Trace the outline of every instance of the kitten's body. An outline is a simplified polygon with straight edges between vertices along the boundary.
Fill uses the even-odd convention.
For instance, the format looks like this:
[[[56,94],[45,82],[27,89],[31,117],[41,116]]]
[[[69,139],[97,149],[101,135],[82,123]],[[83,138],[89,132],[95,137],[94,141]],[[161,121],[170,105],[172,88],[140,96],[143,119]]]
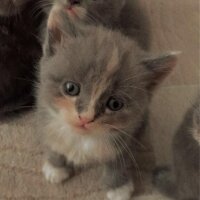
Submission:
[[[125,35],[133,39],[138,43],[141,48],[145,50],[149,50],[151,45],[151,33],[149,20],[147,14],[144,9],[142,9],[139,0],[95,0],[97,1],[89,0],[80,0],[74,2],[79,2],[79,3],[74,4],[73,0],[50,0],[54,6],[60,6],[64,7],[68,15],[74,22],[79,20],[88,24],[102,25],[108,29],[117,30],[121,32]]]
[[[190,108],[186,114],[184,119],[179,129],[174,138],[173,143],[173,170],[171,171],[162,170],[157,172],[156,183],[160,189],[169,195],[171,195],[179,200],[199,200],[200,196],[200,136],[200,100],[198,97],[196,104]]]
[[[46,179],[53,183],[61,182],[69,177],[69,170],[71,170],[71,163],[75,166],[84,166],[90,164],[98,163],[104,165],[106,169],[106,182],[110,189],[110,191],[107,195],[110,200],[129,200],[134,188],[128,168],[135,164],[132,149],[136,146],[137,142],[136,135],[140,135],[139,130],[144,129],[143,124],[146,119],[146,115],[153,90],[172,69],[175,66],[176,58],[175,54],[166,55],[156,58],[152,58],[139,47],[136,42],[118,32],[111,31],[100,26],[80,26],[78,28],[72,24],[62,7],[58,9],[53,9],[48,20],[48,35],[44,49],[44,55],[40,64],[40,82],[38,86],[38,118],[40,130],[44,136],[44,141],[50,150],[48,157],[43,169]],[[112,106],[117,107],[121,106],[118,110],[114,111]],[[71,94],[71,90],[79,93]]]
[[[141,57],[143,51],[139,49],[135,43],[118,33],[113,33],[101,27],[98,28],[94,27],[90,27],[91,30],[84,36],[79,36],[74,42],[72,48],[69,43],[64,49],[63,55],[57,54],[53,62],[50,57],[48,61],[43,58],[41,66],[42,67],[41,76],[44,72],[45,77],[40,77],[41,80],[54,81],[52,80],[47,80],[47,72],[54,79],[59,79],[62,77],[55,77],[59,74],[64,74],[68,75],[72,74],[76,71],[75,79],[83,79],[85,85],[87,85],[86,88],[90,89],[91,83],[82,78],[87,75],[92,81],[95,87],[100,87],[101,84],[106,84],[102,81],[106,81],[101,77],[106,77],[106,70],[104,73],[104,69],[101,69],[101,63],[95,63],[100,66],[87,66],[87,64],[95,62],[99,59],[108,64],[109,60],[107,55],[102,51],[106,47],[111,50],[110,56],[112,57],[113,46],[109,47],[109,39],[113,44],[120,40],[119,47],[124,48],[124,54],[127,45],[127,47],[133,44],[133,47],[140,58],[140,50],[141,52]],[[104,141],[108,139],[105,132],[104,139],[101,143],[102,135],[102,129],[99,134],[95,128],[89,135],[80,135],[63,121],[64,116],[62,112],[55,116],[48,115],[43,119],[48,119],[46,133],[50,133],[53,129],[56,130],[62,127],[61,134],[62,136],[58,139],[57,134],[49,134],[46,142],[50,142],[52,147],[56,151],[62,151],[67,153],[68,159],[78,165],[82,165],[95,162],[103,162],[114,159],[116,156],[115,154],[109,155],[110,151],[106,152],[106,144]],[[138,84],[138,91],[134,91],[140,96],[141,95],[145,98],[134,108],[135,116],[137,113],[137,119],[128,123],[131,123],[130,127],[124,130],[130,132],[134,135],[134,130],[138,128],[138,123],[143,121],[143,117],[146,113],[146,101],[149,102],[149,94],[144,94],[144,93]],[[56,62],[65,63],[68,59],[75,63],[69,63],[74,67],[68,68],[64,68],[60,63],[56,69],[53,64],[56,59]],[[82,70],[77,60],[78,54],[85,59],[81,61],[86,64]],[[139,68],[137,75],[137,70],[128,75],[137,76],[141,73]],[[38,99],[38,100],[45,98],[42,90]],[[50,65],[48,70],[44,65],[43,60],[46,65]],[[92,99],[85,99],[85,104]],[[46,100],[44,104],[40,107],[46,107]],[[144,102],[144,106],[140,108],[140,106],[138,106]],[[118,49],[120,54],[123,50]],[[109,81],[113,82],[111,76]],[[96,48],[101,47],[101,51]],[[52,92],[47,95],[53,95]],[[51,110],[53,114],[56,111]],[[97,58],[98,54],[102,54]],[[105,152],[101,152],[103,148]],[[59,140],[58,143],[54,141]],[[73,113],[69,114],[73,116]],[[63,131],[66,134],[62,134]],[[129,99],[130,97],[125,97]],[[69,48],[70,52],[68,53]]]
[[[24,1],[16,1],[21,2],[16,9],[20,12],[17,16],[14,8],[8,11],[3,6],[3,4],[0,5],[1,14],[5,14],[0,17],[0,117],[10,113],[14,111],[20,110],[29,106],[33,103],[33,83],[35,80],[35,67],[34,67],[40,58],[42,53],[42,49],[39,41],[40,27],[41,22],[43,18],[41,11],[36,12],[36,6],[38,2],[29,0],[28,2]],[[6,0],[5,3],[9,4]],[[4,9],[5,13],[2,13]]]
[[[174,168],[176,176],[177,189],[177,193],[178,199],[182,200],[186,200],[190,199],[199,200],[200,198],[200,141],[200,98],[196,104],[196,105],[191,108],[186,115],[185,119],[174,139],[173,145],[174,161]]]

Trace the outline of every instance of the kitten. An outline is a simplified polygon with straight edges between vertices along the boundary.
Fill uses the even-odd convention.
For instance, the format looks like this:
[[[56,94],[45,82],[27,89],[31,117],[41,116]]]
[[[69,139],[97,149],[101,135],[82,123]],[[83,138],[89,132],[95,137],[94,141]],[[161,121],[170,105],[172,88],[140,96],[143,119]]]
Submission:
[[[118,30],[127,36],[136,40],[142,49],[148,50],[150,49],[151,41],[151,36],[150,25],[148,17],[145,12],[145,10],[141,8],[138,0],[95,0],[97,1],[91,0],[47,0],[55,7],[61,6],[61,7],[65,8],[66,12],[71,20],[75,22],[79,21],[79,20],[88,24],[102,25],[110,29],[114,30]]]
[[[42,54],[42,48],[40,42],[38,38],[40,33],[40,26],[43,19],[43,15],[39,9],[37,14],[35,13],[38,2],[34,0],[32,1],[24,1],[20,0],[15,2],[16,7],[10,7],[10,1],[5,0],[1,2],[0,9],[0,117],[4,117],[8,114],[20,109],[28,107],[33,104],[33,83],[35,79],[35,70],[34,66],[39,60]],[[20,11],[17,15],[14,14]]]
[[[113,200],[129,200],[134,189],[128,168],[133,164],[132,149],[136,146],[135,135],[141,134],[141,130],[147,115],[148,108],[152,94],[156,86],[171,72],[175,65],[177,59],[176,54],[171,53],[160,56],[152,57],[141,49],[136,42],[118,32],[108,30],[100,26],[74,26],[66,17],[65,13],[60,14],[62,11],[54,9],[49,18],[48,23],[48,35],[44,49],[44,55],[40,63],[40,74],[37,93],[37,99],[38,107],[37,112],[39,129],[44,137],[44,142],[49,150],[43,169],[46,179],[52,183],[59,183],[69,178],[71,173],[72,167],[87,166],[91,164],[99,164],[105,167],[105,184],[109,190],[107,194],[108,199]],[[123,158],[124,164],[120,163]]]
[[[161,190],[179,200],[198,200],[200,197],[200,172],[199,174],[200,166],[200,98],[199,96],[197,103],[188,110],[182,123],[180,127],[173,140],[173,171],[163,169],[156,172],[156,177],[155,183]]]

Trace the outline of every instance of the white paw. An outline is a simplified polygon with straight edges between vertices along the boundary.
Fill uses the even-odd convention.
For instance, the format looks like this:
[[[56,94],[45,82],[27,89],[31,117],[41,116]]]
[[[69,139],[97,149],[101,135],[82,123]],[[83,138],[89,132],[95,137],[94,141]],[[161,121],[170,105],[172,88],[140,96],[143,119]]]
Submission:
[[[131,182],[127,183],[128,184],[122,186],[122,187],[117,188],[114,190],[112,190],[108,191],[107,196],[108,199],[111,200],[130,200],[131,197],[133,192],[134,192],[134,186],[132,182]]]
[[[47,181],[49,181],[51,183],[60,183],[69,178],[69,173],[68,173],[66,168],[62,167],[61,169],[61,167],[59,168],[55,167],[48,162],[45,162],[44,167],[43,165],[42,171]]]

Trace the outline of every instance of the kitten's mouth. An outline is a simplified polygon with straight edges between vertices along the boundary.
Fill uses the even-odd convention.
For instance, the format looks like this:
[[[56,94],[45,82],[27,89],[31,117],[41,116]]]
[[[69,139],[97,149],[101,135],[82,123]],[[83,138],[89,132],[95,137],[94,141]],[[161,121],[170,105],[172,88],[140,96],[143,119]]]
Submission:
[[[76,16],[77,14],[75,10],[75,6],[71,5],[68,5],[66,8],[67,13],[73,16]]]
[[[78,132],[80,132],[82,134],[87,134],[91,129],[91,125],[89,124],[76,124],[75,123],[74,128],[78,130]]]
[[[66,11],[69,12],[67,13],[73,16],[78,16],[78,12],[80,12],[76,9],[79,8],[81,5],[81,0],[69,0],[69,3],[66,7]]]

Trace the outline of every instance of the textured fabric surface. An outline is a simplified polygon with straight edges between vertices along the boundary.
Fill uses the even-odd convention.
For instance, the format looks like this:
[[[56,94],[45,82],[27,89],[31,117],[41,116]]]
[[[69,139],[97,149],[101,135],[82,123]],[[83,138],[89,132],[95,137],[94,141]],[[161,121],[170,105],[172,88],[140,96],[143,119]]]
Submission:
[[[155,152],[157,164],[162,164],[169,163],[171,155],[170,150],[171,139],[181,120],[186,110],[191,104],[199,89],[199,60],[198,56],[199,50],[199,9],[198,0],[171,0],[167,1],[163,0],[148,0],[150,1],[141,0],[141,2],[150,14],[153,28],[153,50],[157,52],[169,50],[178,50],[182,51],[178,65],[175,71],[165,82],[154,98],[151,109],[151,126],[149,130]],[[43,149],[40,144],[38,138],[38,133],[35,132],[35,122],[33,113],[27,113],[20,117],[11,119],[7,121],[0,122],[0,200],[59,200],[63,199],[72,200],[101,200],[105,199],[105,192],[102,188],[100,182],[101,174],[99,169],[89,169],[78,174],[64,185],[51,185],[45,181],[41,173],[42,159],[42,155]],[[150,153],[147,153],[146,158],[143,155],[142,176],[142,182],[140,178],[136,182],[136,190],[134,200],[168,200],[163,196],[153,189],[151,183],[151,174],[148,170],[149,157]]]
[[[38,135],[35,131],[34,113],[29,113],[20,118],[11,122],[7,122],[5,121],[0,124],[0,200],[14,199],[23,200],[41,199],[55,200],[59,199],[80,200],[99,200],[104,199],[105,192],[100,182],[101,176],[101,171],[99,168],[91,169],[87,169],[79,173],[65,184],[59,185],[52,185],[46,182],[41,172],[42,158],[42,154],[43,150],[38,140]],[[136,172],[136,195],[145,192],[151,192],[151,185],[150,187],[151,180],[146,169],[149,168],[144,166],[143,169],[145,169],[141,176]],[[147,160],[144,161],[147,163],[148,164]]]

